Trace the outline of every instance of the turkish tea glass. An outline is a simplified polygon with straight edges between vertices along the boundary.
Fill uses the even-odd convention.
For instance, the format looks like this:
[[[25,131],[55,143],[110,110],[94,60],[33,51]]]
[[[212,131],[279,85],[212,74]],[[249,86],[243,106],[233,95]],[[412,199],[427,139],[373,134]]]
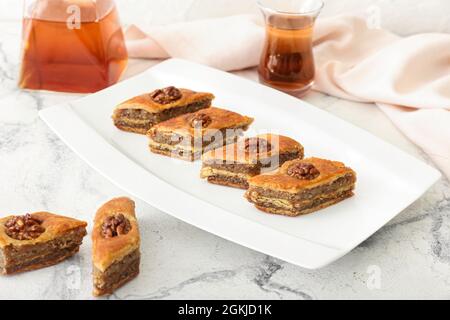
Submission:
[[[313,51],[312,45],[313,41],[313,30],[316,19],[324,5],[322,1],[318,0],[258,0],[258,4],[264,16],[266,28],[266,35],[265,42],[258,69],[260,82],[274,88],[296,96],[302,96],[310,90],[314,82],[315,71]]]

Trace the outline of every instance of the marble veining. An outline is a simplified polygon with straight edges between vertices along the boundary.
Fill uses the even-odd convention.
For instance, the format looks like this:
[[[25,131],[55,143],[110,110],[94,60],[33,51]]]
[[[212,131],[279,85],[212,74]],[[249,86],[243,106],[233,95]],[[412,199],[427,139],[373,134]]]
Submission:
[[[139,278],[116,292],[109,299],[250,299],[425,298],[450,299],[450,182],[443,178],[423,196],[384,227],[343,258],[322,269],[313,271],[304,269],[232,243],[177,220],[142,202],[137,201],[142,238],[142,271]],[[38,111],[48,106],[76,99],[80,95],[18,90],[17,75],[19,70],[20,20],[16,16],[6,20],[2,11],[0,22],[0,132],[0,205],[1,215],[43,210],[75,216],[90,222],[98,205],[110,198],[126,194],[90,168],[60,141],[38,117]],[[0,299],[91,299],[91,277],[90,238],[86,237],[78,255],[56,266],[11,277],[0,277]],[[374,105],[346,101],[314,92],[306,97],[307,101],[361,127],[417,157],[431,163],[424,154],[408,141]],[[131,61],[127,74],[127,78],[157,62]],[[191,17],[197,17],[199,6],[192,2],[186,6]],[[255,70],[246,70],[237,74],[256,80]],[[132,16],[133,12],[123,9],[124,17]]]

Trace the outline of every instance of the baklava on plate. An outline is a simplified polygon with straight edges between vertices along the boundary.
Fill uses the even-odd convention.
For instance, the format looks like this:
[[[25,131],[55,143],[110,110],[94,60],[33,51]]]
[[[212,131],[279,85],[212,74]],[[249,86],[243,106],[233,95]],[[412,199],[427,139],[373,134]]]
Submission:
[[[202,160],[201,178],[207,179],[210,183],[239,188],[248,189],[248,179],[259,174],[264,170],[274,170],[287,161],[299,158],[303,158],[304,153],[303,146],[298,142],[288,137],[274,134],[264,134],[254,137],[242,139],[236,143],[224,146],[220,148],[209,151],[203,155]]]
[[[86,235],[86,229],[87,223],[82,221],[46,212],[37,212],[20,216],[11,216],[0,219],[0,273],[7,274],[11,274],[43,268],[49,266],[54,265],[72,256],[78,252],[84,236]]]
[[[93,294],[96,296],[111,294],[117,289],[137,276],[139,272],[140,260],[140,237],[138,225],[135,213],[135,206],[134,201],[125,197],[113,199],[106,203],[98,209],[95,217],[92,236],[93,282],[94,287]]]
[[[214,107],[210,107],[193,113],[180,116],[155,125],[148,132],[150,151],[170,157],[180,158],[184,160],[193,161],[200,158],[202,154],[207,151],[230,143],[234,143],[240,137],[253,121],[252,118],[227,110]]]
[[[290,216],[296,216],[310,213],[332,205],[352,196],[356,180],[356,173],[351,169],[339,162],[315,158],[309,158],[307,159],[290,161],[283,164],[281,168],[275,172],[256,176],[249,179],[249,188],[246,193],[245,197],[259,209],[268,213],[278,214]]]
[[[122,130],[142,134],[146,134],[149,129],[154,125],[161,122],[178,116],[183,114],[190,113],[206,108],[210,107],[211,101],[215,98],[212,93],[196,92],[188,89],[176,88],[172,86],[161,89],[158,89],[150,93],[143,94],[130,99],[118,105],[115,110],[112,117],[116,127]]]

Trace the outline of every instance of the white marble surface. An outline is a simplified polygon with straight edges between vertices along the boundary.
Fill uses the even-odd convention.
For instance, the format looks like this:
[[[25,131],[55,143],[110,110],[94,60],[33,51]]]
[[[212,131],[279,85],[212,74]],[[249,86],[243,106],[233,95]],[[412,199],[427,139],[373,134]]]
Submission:
[[[427,298],[450,299],[450,186],[448,181],[443,179],[418,201],[348,255],[324,269],[309,271],[245,248],[207,233],[177,220],[139,201],[137,205],[143,240],[142,249],[143,253],[142,270],[138,279],[116,292],[112,299],[133,298],[166,299],[228,298],[233,299],[298,299]],[[62,143],[37,116],[38,111],[53,104],[77,98],[77,95],[21,91],[16,87],[19,64],[20,8],[18,0],[2,0],[0,17],[0,215],[46,210],[74,216],[90,221],[98,205],[110,198],[124,193],[90,168]],[[90,239],[86,238],[79,255],[54,267],[10,277],[0,277],[0,299],[91,299],[90,268]],[[402,34],[408,34],[414,31],[450,31],[447,14],[444,18],[442,12],[448,12],[449,2],[445,0],[417,1],[417,5],[411,6],[412,1],[338,1],[327,0],[327,14],[357,10],[364,11],[374,4],[383,9],[383,24]],[[205,0],[169,1],[119,0],[123,23],[130,23],[133,17],[145,17],[157,23],[162,23],[234,13],[255,11],[253,1],[209,1]],[[359,126],[412,154],[427,161],[422,152],[409,142],[374,105],[352,103],[317,93],[311,93],[306,100]],[[151,65],[149,61],[132,61],[126,76],[135,74]],[[252,70],[243,72],[245,76],[256,78]],[[148,16],[136,13],[149,12]]]

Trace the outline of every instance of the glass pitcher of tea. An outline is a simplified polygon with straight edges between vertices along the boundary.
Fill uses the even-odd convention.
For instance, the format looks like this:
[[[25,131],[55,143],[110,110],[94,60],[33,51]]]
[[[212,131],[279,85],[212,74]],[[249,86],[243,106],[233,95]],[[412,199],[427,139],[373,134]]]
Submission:
[[[308,92],[313,85],[315,72],[312,44],[313,30],[315,21],[323,6],[323,2],[319,0],[259,0],[258,4],[264,16],[266,25],[266,38],[258,70],[260,82],[277,89],[297,96],[301,96]]]
[[[71,92],[88,93],[97,91],[116,83],[127,66],[127,53],[118,15],[114,1],[110,0],[25,0],[23,21],[22,50],[22,63],[19,84],[21,88]]]

